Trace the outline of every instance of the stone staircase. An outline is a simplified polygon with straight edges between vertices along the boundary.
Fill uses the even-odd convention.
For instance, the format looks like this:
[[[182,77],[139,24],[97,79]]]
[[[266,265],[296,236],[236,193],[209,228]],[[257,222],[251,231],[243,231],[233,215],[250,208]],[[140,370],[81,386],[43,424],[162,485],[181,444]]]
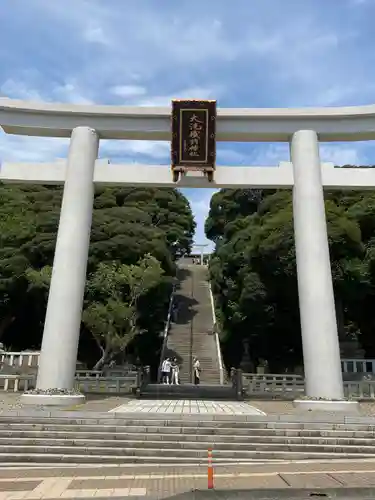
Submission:
[[[237,396],[235,390],[232,385],[204,384],[200,384],[199,387],[189,383],[187,384],[175,385],[149,384],[140,391],[140,399],[148,399],[191,400],[203,400],[226,401],[233,401],[237,399]]]
[[[167,343],[166,356],[177,357],[180,363],[180,375],[182,384],[192,383],[192,358],[197,355],[201,365],[201,384],[211,385],[220,383],[219,363],[213,328],[213,322],[208,280],[208,272],[206,267],[192,264],[186,259],[180,262],[178,271],[179,287],[176,291],[175,297],[178,308],[178,313],[176,321],[172,322]]]
[[[289,422],[270,417],[225,416],[215,415],[161,416],[149,414],[139,414],[123,416],[119,414],[81,414],[74,416],[61,412],[55,412],[49,416],[42,416],[42,412],[32,417],[22,416],[0,416],[0,466],[28,464],[60,465],[65,464],[191,464],[207,464],[207,448],[213,448],[214,463],[230,463],[297,460],[351,459],[375,458],[375,437],[373,424],[325,422],[317,421]]]

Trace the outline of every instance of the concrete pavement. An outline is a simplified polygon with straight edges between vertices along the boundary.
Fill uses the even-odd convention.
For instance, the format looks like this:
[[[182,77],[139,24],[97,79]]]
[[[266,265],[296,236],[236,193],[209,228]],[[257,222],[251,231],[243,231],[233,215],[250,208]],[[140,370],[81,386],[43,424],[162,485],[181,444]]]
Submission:
[[[266,415],[262,411],[245,402],[219,401],[197,400],[131,400],[120,406],[114,408],[109,412],[120,413],[143,413],[166,414],[202,414],[225,415]]]
[[[207,491],[207,467],[151,467],[139,466],[133,467],[104,467],[18,468],[0,469],[0,500],[19,500],[91,498],[125,497],[161,499],[192,492],[194,490]],[[255,494],[258,490],[278,492],[287,490],[291,493],[301,489],[305,493],[322,492],[328,489],[337,493],[348,494],[353,498],[353,492],[363,491],[369,496],[375,497],[375,461],[331,461],[326,463],[302,462],[271,464],[253,464],[237,466],[216,466],[214,476],[215,491],[237,492],[241,490],[250,490]]]

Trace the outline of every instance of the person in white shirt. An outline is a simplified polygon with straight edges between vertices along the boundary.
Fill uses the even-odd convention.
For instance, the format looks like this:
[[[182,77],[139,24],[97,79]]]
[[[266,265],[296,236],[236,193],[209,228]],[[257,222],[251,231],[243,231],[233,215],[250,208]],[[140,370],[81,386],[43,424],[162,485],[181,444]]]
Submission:
[[[180,385],[179,384],[179,367],[177,362],[177,358],[174,358],[171,366],[172,368],[172,384]]]
[[[165,384],[165,375],[166,377],[165,367],[166,359],[164,359],[161,366],[161,383]]]
[[[164,384],[168,384],[170,383],[171,373],[171,363],[169,358],[167,358],[163,361],[162,366],[162,383]]]
[[[195,385],[199,385],[200,381],[200,371],[201,373],[200,363],[198,359],[199,358],[194,357],[193,360],[193,365],[194,383]]]

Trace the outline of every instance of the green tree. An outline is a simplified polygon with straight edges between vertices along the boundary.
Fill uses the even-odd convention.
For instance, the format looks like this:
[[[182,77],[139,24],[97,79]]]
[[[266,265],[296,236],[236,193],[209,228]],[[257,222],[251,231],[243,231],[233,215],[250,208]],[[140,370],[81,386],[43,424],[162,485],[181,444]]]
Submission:
[[[138,305],[140,297],[144,295],[152,288],[159,284],[163,276],[163,271],[158,261],[148,254],[135,265],[120,264],[116,262],[101,264],[88,280],[88,304],[83,313],[83,322],[87,325],[94,336],[102,355],[93,368],[97,370],[110,361],[117,355],[125,350],[130,341],[140,332],[139,325],[139,312]]]
[[[222,327],[222,344],[227,366],[237,365],[241,361],[243,340],[248,339],[253,362],[263,358],[268,360],[271,370],[277,371],[293,367],[302,362],[301,343],[291,195],[289,191],[223,190],[212,197],[209,216],[206,222],[206,235],[216,242],[216,249],[209,265],[214,294]],[[373,262],[375,235],[375,213],[372,193],[327,193],[326,198],[327,225],[338,320],[341,338],[355,334],[359,336],[368,353],[374,352],[375,343],[373,334],[375,323],[372,317],[370,303],[374,297],[374,283],[371,266]]]
[[[102,265],[111,265],[115,261],[118,265],[135,266],[148,254],[157,260],[164,274],[160,282],[139,298],[137,323],[145,335],[136,335],[130,344],[149,364],[156,363],[160,346],[159,334],[166,317],[172,281],[176,268],[175,259],[178,255],[188,252],[191,246],[195,225],[188,200],[176,189],[145,189],[125,187],[96,189],[88,264],[88,275],[92,278]],[[39,348],[41,343],[49,284],[49,275],[53,260],[62,196],[62,189],[58,186],[0,185],[0,335],[3,342],[14,349]],[[93,366],[101,353],[88,323],[82,323],[79,351],[79,359]],[[99,309],[107,304],[103,296],[94,296],[91,292],[90,299],[86,299],[85,309],[93,302]],[[112,309],[118,320],[125,315],[123,306]],[[128,303],[128,297],[124,297],[124,304]],[[149,305],[148,301],[153,301],[153,307]]]

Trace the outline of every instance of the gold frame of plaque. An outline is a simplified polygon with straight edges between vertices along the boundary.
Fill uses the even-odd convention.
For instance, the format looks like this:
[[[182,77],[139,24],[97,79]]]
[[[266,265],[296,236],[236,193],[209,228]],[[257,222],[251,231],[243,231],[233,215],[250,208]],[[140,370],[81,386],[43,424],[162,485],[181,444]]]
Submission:
[[[203,171],[209,181],[213,180],[216,163],[216,101],[210,100],[172,100],[172,116],[171,123],[172,129],[171,152],[171,165],[174,182],[177,182],[181,175],[189,171]]]

